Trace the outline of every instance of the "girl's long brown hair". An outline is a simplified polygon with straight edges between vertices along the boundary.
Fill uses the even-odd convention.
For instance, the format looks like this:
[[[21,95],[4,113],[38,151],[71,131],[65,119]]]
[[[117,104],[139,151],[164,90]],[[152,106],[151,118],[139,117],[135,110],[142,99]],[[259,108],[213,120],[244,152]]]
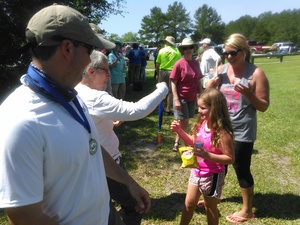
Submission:
[[[226,99],[222,92],[214,88],[208,88],[202,93],[198,99],[199,101],[199,99],[203,100],[205,104],[207,104],[210,108],[210,113],[209,118],[211,126],[212,135],[211,142],[211,146],[215,148],[220,148],[220,139],[221,131],[224,130],[228,132],[231,136],[233,141],[233,130],[228,110],[227,103]],[[192,128],[192,133],[195,138],[198,132],[199,126],[203,123],[203,119],[202,119],[200,114],[198,114],[198,117]]]

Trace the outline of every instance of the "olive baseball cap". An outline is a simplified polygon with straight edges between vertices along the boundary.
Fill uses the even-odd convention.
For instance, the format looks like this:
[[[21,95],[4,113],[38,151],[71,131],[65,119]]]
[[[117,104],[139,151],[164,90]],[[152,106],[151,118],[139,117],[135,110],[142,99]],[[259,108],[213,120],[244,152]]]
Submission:
[[[70,7],[61,5],[54,4],[54,5],[49,6],[42,9],[35,14],[33,16],[28,23],[26,30],[34,35],[38,46],[53,46],[58,44],[64,39],[69,39],[85,43],[92,46],[96,48],[102,48],[110,49],[113,44],[107,40],[96,35],[92,29],[86,17],[76,10]]]
[[[104,42],[107,47],[105,49],[114,49],[116,45],[114,44],[116,43],[113,43],[105,39],[105,37],[101,32],[101,31],[100,27],[93,23],[89,23],[89,24],[93,31],[98,37],[101,41],[103,44]],[[101,48],[103,49],[105,48]]]

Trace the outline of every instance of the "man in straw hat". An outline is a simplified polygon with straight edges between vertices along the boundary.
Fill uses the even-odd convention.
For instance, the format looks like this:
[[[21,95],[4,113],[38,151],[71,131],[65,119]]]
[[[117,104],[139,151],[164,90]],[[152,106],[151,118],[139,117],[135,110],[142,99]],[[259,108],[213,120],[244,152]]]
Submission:
[[[175,63],[181,58],[181,54],[175,46],[175,38],[171,36],[167,36],[165,39],[165,47],[159,50],[156,61],[156,71],[158,75],[158,82],[163,82],[163,81],[169,84],[169,93],[167,97],[167,103],[165,111],[168,115],[172,115],[171,106],[172,102],[172,98],[171,85],[169,77]]]
[[[100,37],[96,36],[85,17],[77,11],[67,6],[53,5],[42,9],[31,18],[26,28],[26,36],[32,59],[27,72],[21,79],[22,85],[13,92],[3,103],[0,108],[0,163],[2,167],[0,171],[0,208],[3,208],[11,224],[83,225],[107,224],[109,212],[109,194],[106,180],[106,176],[126,185],[137,202],[137,210],[142,213],[148,211],[150,206],[149,194],[134,181],[123,169],[119,167],[106,151],[100,146],[97,130],[82,100],[76,96],[75,86],[81,79],[84,68],[89,64],[91,51],[96,48],[110,48],[112,43]]]

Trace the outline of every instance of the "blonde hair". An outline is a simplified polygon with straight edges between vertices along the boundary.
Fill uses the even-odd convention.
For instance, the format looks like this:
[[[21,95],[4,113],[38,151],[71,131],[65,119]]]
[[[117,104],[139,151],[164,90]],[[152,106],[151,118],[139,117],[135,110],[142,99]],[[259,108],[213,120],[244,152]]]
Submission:
[[[243,35],[238,33],[233,33],[235,34],[231,34],[225,42],[224,45],[237,49],[237,50],[240,49],[242,50],[245,56],[245,61],[250,62],[251,52],[250,48],[246,41],[246,39]]]
[[[211,139],[211,146],[216,148],[220,147],[220,137],[222,130],[227,131],[231,136],[233,142],[233,130],[229,114],[227,105],[227,101],[225,97],[222,92],[214,88],[208,88],[198,97],[198,101],[201,99],[204,103],[210,107],[210,111],[209,118],[211,125],[212,136]],[[202,119],[200,114],[198,114],[198,117],[194,124],[192,128],[192,133],[195,138],[198,132],[199,126],[203,123],[203,119]]]

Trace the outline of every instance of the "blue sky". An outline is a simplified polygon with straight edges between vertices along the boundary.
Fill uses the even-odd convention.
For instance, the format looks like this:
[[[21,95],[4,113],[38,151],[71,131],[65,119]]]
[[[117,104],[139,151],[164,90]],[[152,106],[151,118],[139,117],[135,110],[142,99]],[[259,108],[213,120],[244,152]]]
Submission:
[[[256,17],[262,13],[269,11],[276,13],[286,10],[299,9],[300,7],[300,0],[249,0],[247,1],[235,0],[177,0],[181,2],[186,9],[192,19],[196,9],[200,8],[203,4],[207,4],[210,7],[214,8],[219,15],[220,15],[223,22],[227,23],[231,21],[239,19],[241,16],[248,15]],[[132,32],[137,33],[140,28],[141,30],[141,22],[143,17],[150,14],[150,9],[156,6],[162,9],[162,13],[166,13],[169,5],[176,1],[166,0],[127,0],[124,10],[128,12],[123,16],[110,15],[107,21],[103,21],[99,26],[110,34],[114,33],[120,36],[128,32]]]

